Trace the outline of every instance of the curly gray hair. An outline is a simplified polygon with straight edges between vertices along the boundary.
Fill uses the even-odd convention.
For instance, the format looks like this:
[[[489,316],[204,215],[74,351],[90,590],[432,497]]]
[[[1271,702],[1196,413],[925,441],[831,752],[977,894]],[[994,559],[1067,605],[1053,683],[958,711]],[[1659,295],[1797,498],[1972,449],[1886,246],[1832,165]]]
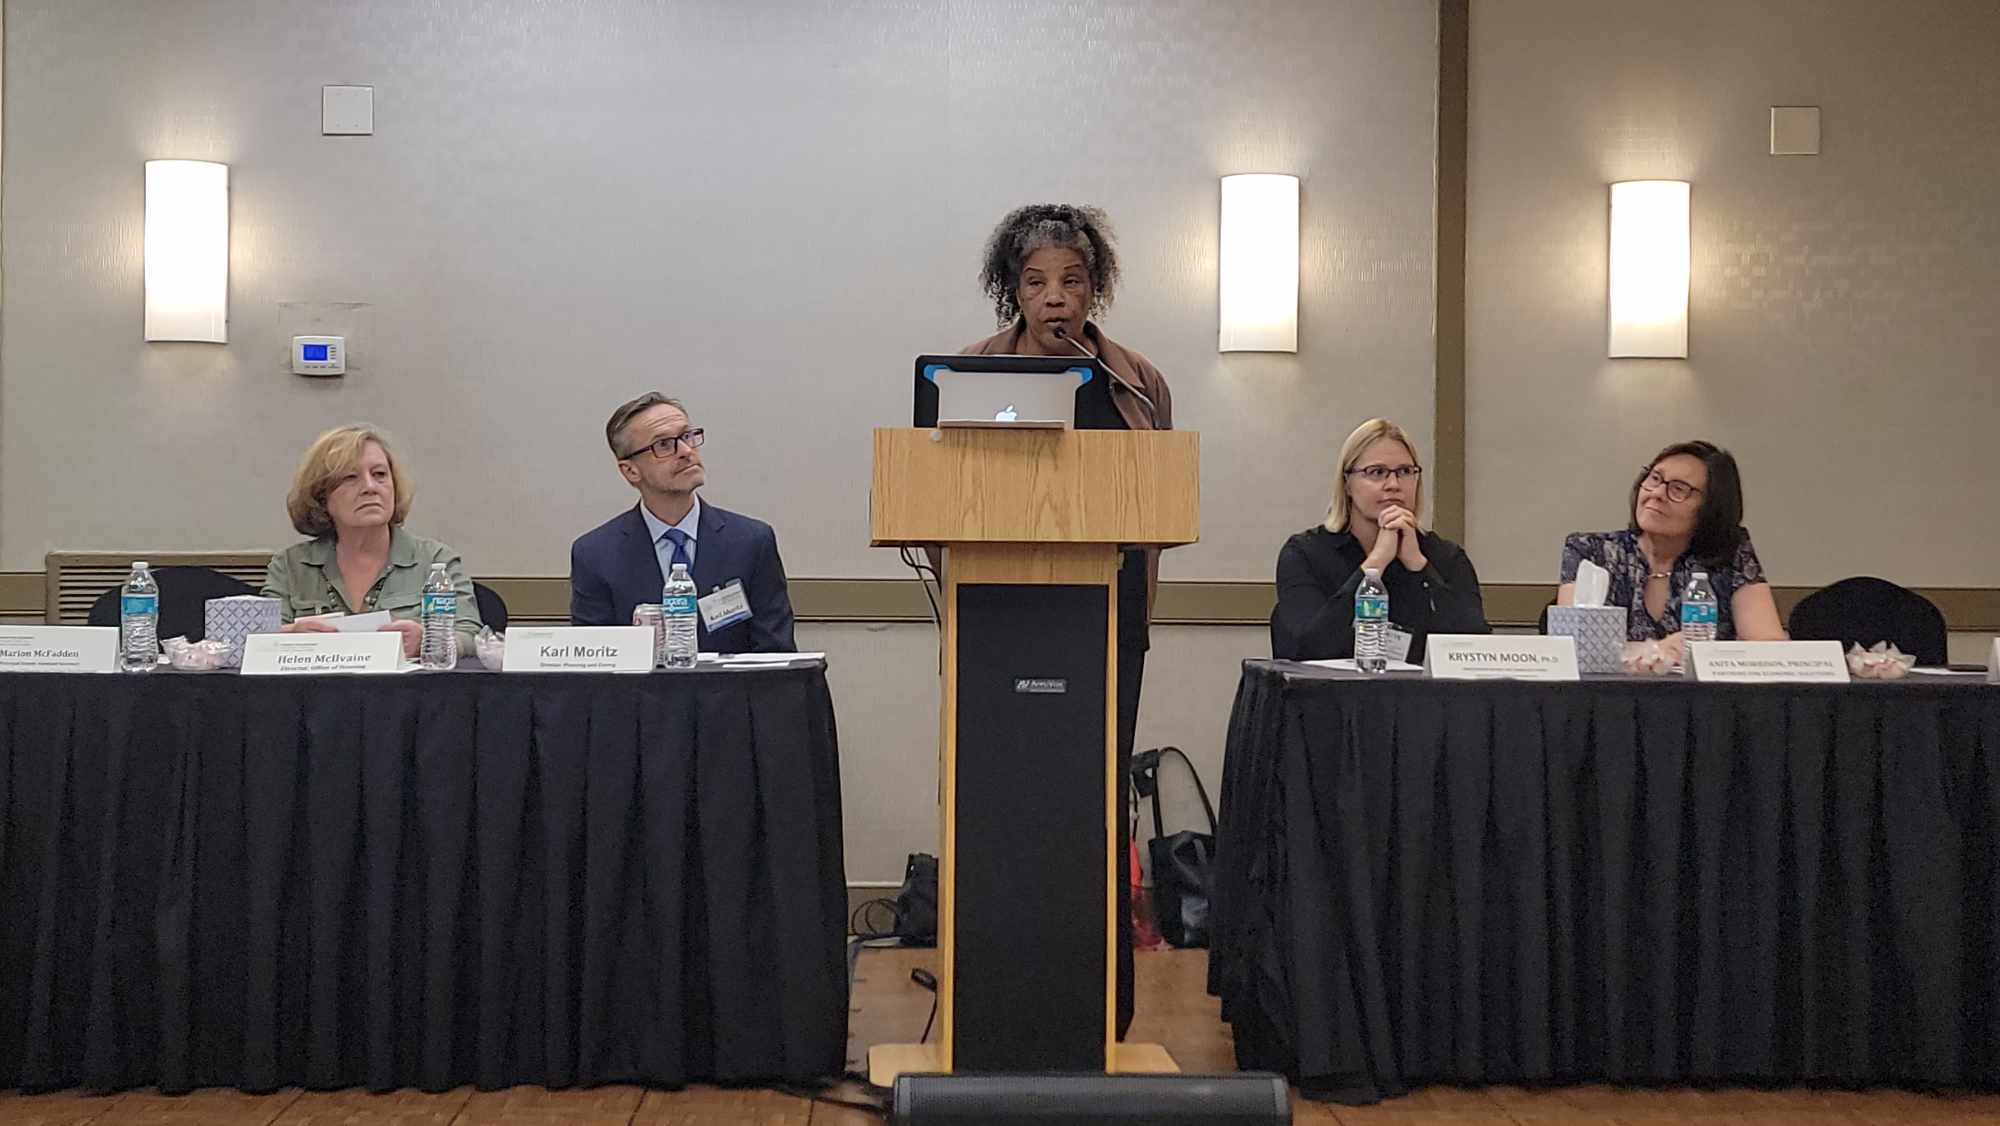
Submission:
[[[1110,307],[1120,273],[1108,217],[1098,207],[1064,204],[1036,204],[1017,208],[1002,219],[987,239],[980,278],[985,293],[992,299],[998,324],[1011,324],[1021,313],[1017,297],[1025,261],[1034,251],[1053,246],[1077,250],[1082,256],[1091,281],[1092,297],[1088,314],[1098,313]]]

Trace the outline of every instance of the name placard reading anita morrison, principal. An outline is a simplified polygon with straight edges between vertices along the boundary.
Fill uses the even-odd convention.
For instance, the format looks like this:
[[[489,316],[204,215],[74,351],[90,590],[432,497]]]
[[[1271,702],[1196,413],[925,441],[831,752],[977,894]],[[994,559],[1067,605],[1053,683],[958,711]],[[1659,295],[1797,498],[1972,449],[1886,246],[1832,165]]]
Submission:
[[[0,671],[25,672],[76,672],[107,673],[115,671],[119,630],[112,627],[66,626],[0,626]]]
[[[387,631],[370,633],[253,634],[246,638],[241,671],[243,675],[320,675],[346,673],[398,673],[403,645],[401,633]]]
[[[1770,641],[1691,642],[1688,649],[1695,680],[1715,683],[1848,683],[1851,677],[1840,643],[1836,641]]]
[[[1426,644],[1426,674],[1435,679],[1514,679],[1548,681],[1579,681],[1573,637],[1564,636],[1488,635],[1432,635]]]
[[[514,627],[507,632],[504,656],[505,672],[647,673],[654,667],[654,630],[649,626],[615,626],[607,627]]]

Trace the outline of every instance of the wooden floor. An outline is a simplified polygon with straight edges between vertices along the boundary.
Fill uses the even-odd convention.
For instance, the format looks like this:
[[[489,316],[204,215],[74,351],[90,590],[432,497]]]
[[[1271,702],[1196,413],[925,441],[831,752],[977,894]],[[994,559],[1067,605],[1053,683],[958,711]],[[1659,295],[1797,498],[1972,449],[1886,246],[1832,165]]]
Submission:
[[[866,1112],[774,1092],[696,1088],[673,1092],[611,1086],[578,1092],[523,1088],[488,1093],[462,1089],[440,1094],[284,1091],[264,1096],[208,1090],[176,1098],[139,1090],[114,1096],[0,1094],[0,1126],[649,1126],[863,1126],[881,1119]],[[1830,1092],[1804,1090],[1621,1090],[1599,1085],[1538,1090],[1430,1088],[1379,1106],[1356,1108],[1294,1100],[1296,1123],[1464,1126],[1615,1126],[1828,1124],[1832,1126],[1931,1126],[2000,1123],[2000,1095],[1938,1095],[1896,1091]],[[1164,1044],[1185,1071],[1233,1071],[1231,1035],[1205,991],[1206,957],[1200,952],[1163,951],[1138,954],[1139,1009],[1130,1038]],[[912,1042],[922,1030],[931,997],[908,980],[911,968],[934,965],[933,951],[868,951],[861,959],[850,1026],[851,1068],[864,1068],[866,1049],[876,1042]],[[851,1086],[828,1092],[836,1098],[866,1100],[866,1092]]]

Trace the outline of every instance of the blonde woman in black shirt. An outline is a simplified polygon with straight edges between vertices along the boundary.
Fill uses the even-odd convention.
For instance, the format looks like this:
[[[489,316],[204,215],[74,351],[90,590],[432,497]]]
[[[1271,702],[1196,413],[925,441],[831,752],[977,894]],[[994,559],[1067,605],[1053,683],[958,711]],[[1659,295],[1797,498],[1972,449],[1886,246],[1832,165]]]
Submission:
[[[1402,426],[1379,417],[1363,423],[1344,441],[1324,523],[1290,537],[1279,554],[1276,571],[1278,602],[1271,619],[1272,651],[1276,658],[1302,660],[1353,657],[1353,600],[1365,569],[1379,569],[1388,594],[1392,655],[1420,664],[1431,633],[1488,633],[1477,576],[1470,560],[1460,546],[1419,526],[1423,497],[1421,466],[1414,441]]]

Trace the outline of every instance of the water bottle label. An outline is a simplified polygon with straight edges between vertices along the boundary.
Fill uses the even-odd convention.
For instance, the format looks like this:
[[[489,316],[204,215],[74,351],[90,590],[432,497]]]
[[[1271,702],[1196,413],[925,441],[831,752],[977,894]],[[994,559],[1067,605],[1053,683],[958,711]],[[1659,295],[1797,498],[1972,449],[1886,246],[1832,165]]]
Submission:
[[[1357,620],[1379,620],[1386,619],[1388,607],[1386,597],[1382,596],[1369,595],[1356,597],[1354,615]]]
[[[144,594],[126,593],[121,596],[121,615],[128,616],[156,614],[158,606],[158,594]]]
[[[691,593],[680,595],[667,595],[663,597],[663,613],[668,616],[681,615],[694,615],[697,610],[697,600]]]
[[[455,615],[457,596],[455,592],[448,593],[424,593],[422,603],[422,614],[427,617],[435,615],[450,614]]]
[[[1715,624],[1718,620],[1718,608],[1716,604],[1696,602],[1692,603],[1684,602],[1681,607],[1680,619],[1683,624]]]

